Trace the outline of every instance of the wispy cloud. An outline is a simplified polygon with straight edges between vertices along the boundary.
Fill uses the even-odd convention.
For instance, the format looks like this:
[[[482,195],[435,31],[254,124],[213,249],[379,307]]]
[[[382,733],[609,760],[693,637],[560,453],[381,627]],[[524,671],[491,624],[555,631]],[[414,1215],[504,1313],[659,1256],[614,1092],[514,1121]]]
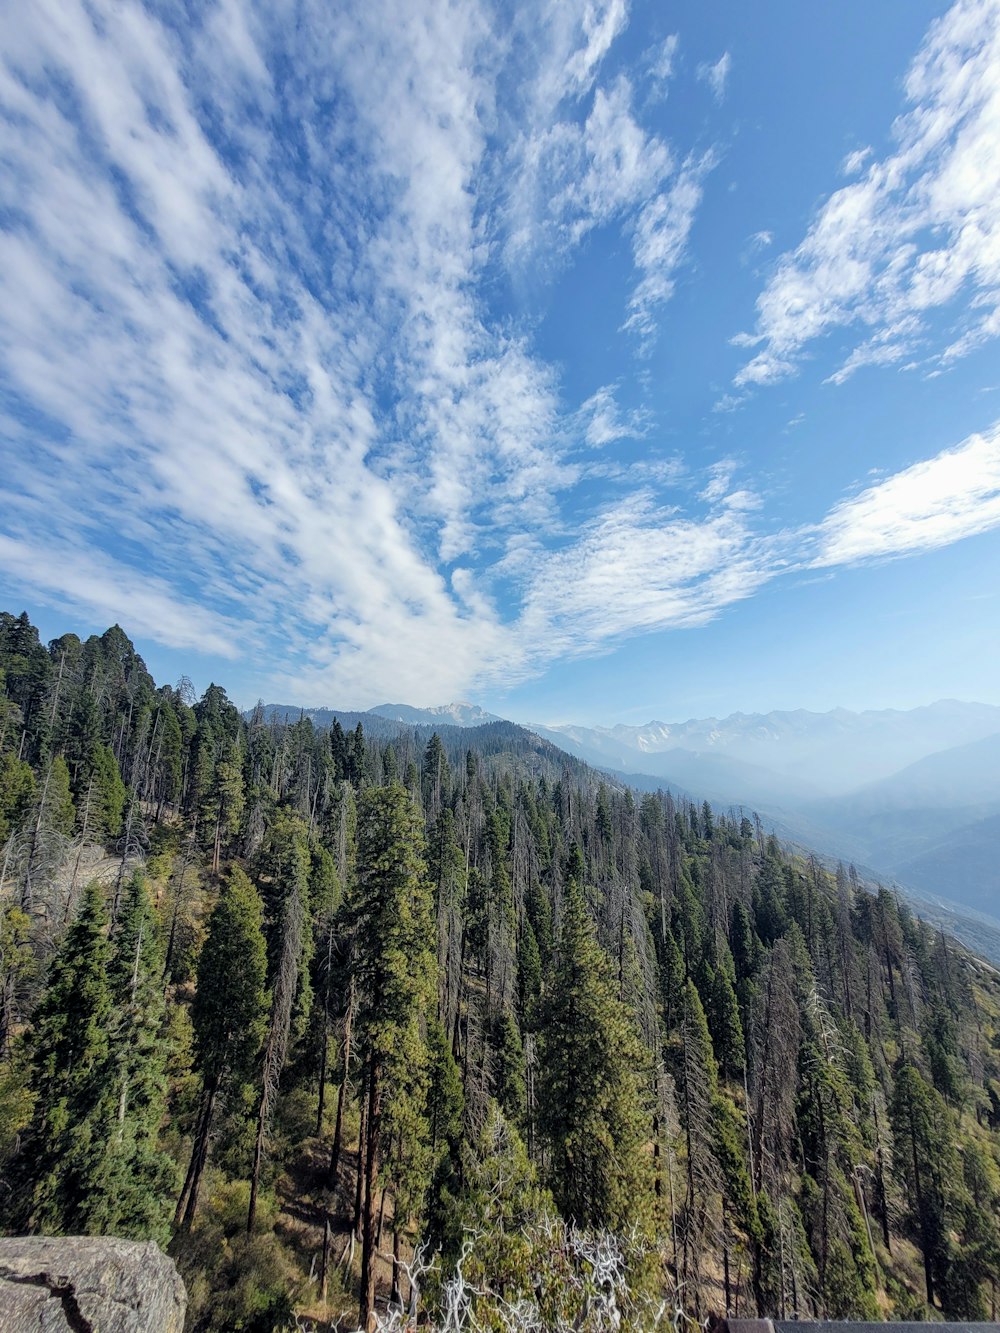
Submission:
[[[731,55],[727,50],[715,63],[706,62],[699,65],[697,69],[697,77],[708,85],[716,101],[721,103],[725,96],[727,82],[731,69]]]
[[[480,291],[499,255],[489,236],[504,213],[496,169],[518,153],[518,135],[495,104],[511,49],[487,5],[374,3],[334,14],[320,2],[295,7],[211,3],[177,27],[144,5],[38,0],[11,31],[0,72],[5,200],[0,341],[7,447],[3,485],[3,562],[8,586],[33,590],[178,646],[280,661],[299,689],[342,698],[457,693],[475,678],[523,675],[548,653],[518,609],[532,594],[522,580],[496,602],[507,552],[537,539],[582,477],[557,376],[515,325],[492,323]],[[553,5],[536,19],[546,39],[522,94],[525,105],[550,108],[594,91],[579,133],[575,194],[552,204],[571,236],[645,205],[674,170],[671,149],[639,127],[624,78],[593,86],[602,62],[628,18],[624,3]],[[590,445],[644,430],[642,413],[621,413],[602,389],[580,411]]]
[[[852,176],[858,173],[872,156],[872,148],[864,147],[849,153],[844,159],[841,165],[842,174]]]
[[[930,550],[1000,526],[1000,423],[985,434],[972,436],[961,444],[891,476],[835,506],[819,527],[819,548],[812,563],[818,566],[839,565]]]
[[[533,640],[557,642],[561,654],[576,652],[580,635],[596,647],[612,643],[622,635],[668,627],[688,627],[705,623],[725,607],[750,595],[772,575],[770,563],[741,513],[723,505],[700,522],[657,505],[651,495],[639,493],[603,512],[569,548],[549,554],[538,562],[526,596],[522,625]]]
[[[602,387],[583,403],[576,417],[576,423],[583,432],[583,437],[588,445],[598,448],[623,439],[638,439],[647,433],[650,425],[648,413],[640,408],[623,412],[617,401],[615,386],[608,385]]]
[[[961,0],[931,26],[904,82],[909,108],[894,124],[895,151],[867,165],[867,150],[850,154],[843,169],[861,177],[834,193],[821,208],[800,246],[782,257],[757,303],[757,324],[747,342],[762,349],[736,374],[736,386],[769,384],[794,372],[806,344],[838,328],[860,327],[867,331],[832,378],[838,384],[862,366],[895,364],[914,355],[948,363],[1000,334],[1000,171],[996,165],[1000,135],[1000,3],[996,0]],[[961,293],[965,299],[957,317],[951,307]]]
[[[670,299],[674,289],[675,274],[684,259],[696,213],[703,196],[704,180],[717,161],[712,150],[687,160],[669,186],[643,206],[635,223],[633,246],[635,265],[641,277],[630,298],[624,328],[640,335],[647,351],[656,333],[655,315],[658,307]]]
[[[656,334],[658,308],[671,298],[675,273],[687,257],[689,239],[702,198],[705,178],[717,161],[713,147],[682,152],[643,123],[632,81],[621,72],[600,82],[597,59],[587,63],[588,80],[557,78],[544,60],[527,99],[528,117],[517,135],[509,167],[514,184],[508,195],[506,254],[514,266],[537,264],[559,266],[594,229],[616,221],[630,235],[636,279],[622,328],[639,335],[643,350],[648,350]],[[658,48],[650,70],[654,86],[670,77],[678,45],[675,35]],[[585,110],[581,94],[585,92],[591,98]],[[601,46],[601,60],[611,46]]]
[[[569,402],[560,367],[539,355],[530,322],[492,313],[488,293],[505,278],[519,219],[527,218],[527,247],[567,255],[599,227],[616,227],[631,269],[622,317],[646,345],[687,254],[714,151],[676,145],[648,128],[629,79],[605,65],[629,17],[623,0],[548,3],[501,31],[491,5],[430,0],[336,8],[311,0],[257,6],[217,0],[170,22],[169,12],[128,0],[40,0],[20,11],[0,61],[0,425],[5,443],[0,485],[0,564],[7,584],[171,645],[257,663],[259,679],[290,698],[372,704],[388,694],[431,702],[489,681],[516,681],[559,656],[595,652],[634,632],[703,623],[781,572],[816,557],[817,529],[775,532],[750,482],[734,490],[729,466],[687,462],[608,371]],[[820,528],[829,562],[855,558],[845,515],[854,498]],[[504,184],[519,163],[533,193],[526,213]],[[620,458],[602,446],[636,441]]]
[[[668,84],[676,72],[677,58],[680,43],[679,34],[671,34],[652,52],[648,64],[649,72],[653,85],[654,95],[661,98],[666,96]]]

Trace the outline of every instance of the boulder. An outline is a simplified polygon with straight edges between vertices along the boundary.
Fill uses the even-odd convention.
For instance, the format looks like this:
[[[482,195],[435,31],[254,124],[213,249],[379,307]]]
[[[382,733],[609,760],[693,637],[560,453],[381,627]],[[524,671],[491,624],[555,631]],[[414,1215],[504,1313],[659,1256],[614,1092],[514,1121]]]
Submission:
[[[183,1283],[172,1260],[153,1243],[102,1237],[37,1237],[0,1238],[0,1328],[6,1333],[154,1333],[182,1333],[187,1300]]]

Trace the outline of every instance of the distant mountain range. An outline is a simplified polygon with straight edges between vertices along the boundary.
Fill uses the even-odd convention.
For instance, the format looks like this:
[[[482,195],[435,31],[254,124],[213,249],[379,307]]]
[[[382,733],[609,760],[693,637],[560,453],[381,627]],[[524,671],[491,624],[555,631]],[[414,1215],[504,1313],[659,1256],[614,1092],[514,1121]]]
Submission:
[[[457,702],[451,704],[422,709],[403,704],[382,704],[368,711],[387,719],[404,722],[410,725],[453,725],[463,727],[472,727],[505,720],[494,714],[489,713],[477,706],[466,702]]]
[[[911,710],[851,711],[839,708],[825,713],[796,710],[692,720],[674,724],[652,721],[642,726],[586,727],[532,725],[532,729],[553,739],[559,737],[625,771],[633,770],[668,775],[679,752],[715,759],[716,782],[733,795],[747,777],[745,764],[770,773],[769,783],[794,796],[802,795],[802,782],[809,790],[827,795],[841,795],[890,775],[932,753],[969,743],[1000,732],[1000,707],[946,700]]]
[[[620,771],[625,777],[640,771],[716,803],[751,806],[782,835],[831,856],[842,857],[912,889],[1000,917],[1000,707],[946,700],[912,710],[814,713],[803,710],[631,727],[538,727],[534,730],[588,762]]]
[[[949,911],[949,903],[996,918],[992,926],[1000,932],[1000,707],[944,699],[919,709],[815,712],[799,710],[611,727],[527,724],[528,729],[579,760],[611,772],[642,790],[663,786],[699,800],[756,811],[780,836],[898,883]],[[461,702],[430,708],[385,703],[364,713],[268,704],[266,713],[294,719],[304,713],[318,726],[329,726],[336,715],[346,728],[361,724],[374,737],[392,736],[400,727],[461,728],[490,726],[504,720],[473,704]]]

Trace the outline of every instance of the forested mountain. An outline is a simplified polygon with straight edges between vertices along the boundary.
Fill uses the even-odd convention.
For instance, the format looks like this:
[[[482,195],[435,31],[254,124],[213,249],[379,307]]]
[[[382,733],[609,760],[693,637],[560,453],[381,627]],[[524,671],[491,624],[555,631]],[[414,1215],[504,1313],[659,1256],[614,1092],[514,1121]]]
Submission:
[[[922,708],[855,713],[839,708],[823,714],[801,710],[693,720],[677,724],[652,722],[640,727],[536,727],[536,732],[588,762],[620,772],[633,784],[651,778],[717,804],[751,806],[789,838],[829,856],[856,861],[874,875],[950,904],[950,910],[993,913],[992,929],[999,931],[996,867],[1000,857],[1000,709],[990,705],[944,700]]]
[[[912,901],[936,901],[935,913],[961,938],[977,943],[1000,964],[1000,925],[995,867],[1000,859],[1000,708],[945,700],[923,708],[855,713],[840,708],[824,714],[801,710],[693,720],[678,724],[652,722],[640,727],[531,726],[556,747],[621,778],[635,789],[655,791],[664,786],[681,798],[757,812],[783,838],[830,858],[856,862],[868,878],[898,885]],[[368,733],[382,739],[401,734],[407,722],[431,729],[442,724],[472,727],[499,720],[470,704],[453,704],[427,710],[387,704],[365,713],[266,704],[265,715],[293,721],[306,715],[318,726],[330,727],[335,717],[349,730],[360,721]],[[989,916],[987,936],[981,937],[976,915]]]
[[[313,1328],[392,1326],[392,1308],[455,1328],[654,1328],[675,1310],[863,1318],[996,1315],[1000,1243],[1000,976],[884,891],[868,892],[852,872],[787,854],[759,824],[654,792],[639,796],[509,722],[434,731],[364,714],[351,727],[258,709],[244,718],[219,687],[157,686],[121,628],[84,641],[68,633],[44,647],[25,616],[0,615],[0,1213],[8,1230],[152,1237],[171,1248],[187,1280],[194,1330]]]

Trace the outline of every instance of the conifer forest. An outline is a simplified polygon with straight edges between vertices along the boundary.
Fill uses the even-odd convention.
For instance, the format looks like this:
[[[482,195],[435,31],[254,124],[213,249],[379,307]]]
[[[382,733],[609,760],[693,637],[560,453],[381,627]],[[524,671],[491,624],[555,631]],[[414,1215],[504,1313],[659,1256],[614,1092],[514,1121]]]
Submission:
[[[705,1319],[709,1312],[828,1319],[995,1319],[1000,1292],[1000,973],[918,919],[896,893],[780,844],[753,815],[632,790],[511,723],[434,730],[343,714],[328,729],[260,707],[243,715],[220,686],[157,685],[122,629],[42,643],[26,615],[0,615],[0,1225],[7,1234],[108,1235],[156,1240],[176,1261],[188,1289],[190,1329],[649,1329]]]

